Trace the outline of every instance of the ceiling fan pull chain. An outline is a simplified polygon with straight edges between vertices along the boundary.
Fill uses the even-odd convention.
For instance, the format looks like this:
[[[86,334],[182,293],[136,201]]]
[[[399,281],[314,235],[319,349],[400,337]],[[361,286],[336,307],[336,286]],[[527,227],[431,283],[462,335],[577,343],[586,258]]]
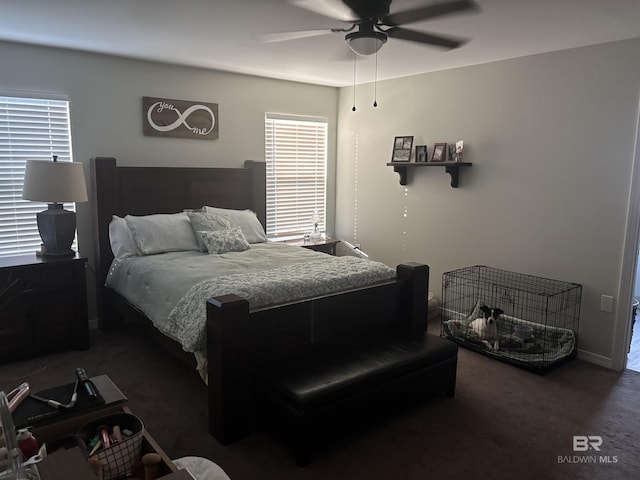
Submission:
[[[352,111],[356,112],[356,55],[354,51],[353,56],[354,63],[353,72],[353,104]]]
[[[376,51],[375,56],[375,65],[374,86],[374,98],[373,107],[375,108],[378,106],[377,101],[377,83],[378,63],[378,54]]]

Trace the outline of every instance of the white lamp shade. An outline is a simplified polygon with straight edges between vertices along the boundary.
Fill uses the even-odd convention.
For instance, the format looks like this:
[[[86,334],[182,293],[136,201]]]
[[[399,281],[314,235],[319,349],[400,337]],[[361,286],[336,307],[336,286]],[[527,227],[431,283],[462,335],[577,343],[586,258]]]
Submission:
[[[26,166],[22,199],[50,203],[77,202],[83,202],[88,200],[83,170],[83,165],[79,163],[36,160],[28,160]]]

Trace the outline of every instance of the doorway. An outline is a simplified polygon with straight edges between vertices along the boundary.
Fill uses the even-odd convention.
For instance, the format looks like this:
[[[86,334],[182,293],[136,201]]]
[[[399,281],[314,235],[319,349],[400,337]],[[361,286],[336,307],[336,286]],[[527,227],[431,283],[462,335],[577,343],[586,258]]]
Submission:
[[[632,321],[631,340],[627,357],[627,363],[626,368],[635,371],[640,372],[640,321],[636,322],[636,318],[640,312],[640,254],[639,256],[636,271],[634,293],[634,299],[632,307]]]
[[[634,316],[633,307],[636,298],[640,299],[640,140],[640,98],[639,96],[636,123],[636,131],[629,203],[627,214],[627,219],[619,295],[620,305],[629,305],[629,309],[619,309],[614,330],[614,336],[611,367],[615,370],[622,370],[626,367],[631,370],[640,371],[640,318],[637,322],[635,317],[640,316],[640,307],[636,307]]]

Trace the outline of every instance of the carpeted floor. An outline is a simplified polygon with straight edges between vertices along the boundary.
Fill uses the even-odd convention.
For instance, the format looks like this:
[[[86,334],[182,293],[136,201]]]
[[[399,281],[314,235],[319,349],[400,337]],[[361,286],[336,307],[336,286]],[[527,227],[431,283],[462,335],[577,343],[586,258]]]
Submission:
[[[542,377],[463,349],[459,353],[458,379],[455,398],[435,397],[417,406],[390,416],[383,416],[373,425],[336,438],[331,444],[320,446],[308,467],[298,468],[289,449],[281,439],[264,429],[230,446],[221,446],[207,432],[206,410],[206,389],[197,375],[177,363],[154,345],[121,332],[92,332],[92,349],[82,352],[66,352],[0,366],[0,389],[7,391],[23,381],[29,381],[34,391],[73,381],[75,368],[81,366],[91,375],[108,374],[128,397],[130,408],[143,419],[147,429],[172,458],[193,455],[210,458],[222,467],[233,480],[364,479],[385,480],[492,478],[496,479],[640,479],[640,373],[631,371],[619,373],[574,360]],[[573,451],[573,436],[590,436],[602,437],[600,451]]]

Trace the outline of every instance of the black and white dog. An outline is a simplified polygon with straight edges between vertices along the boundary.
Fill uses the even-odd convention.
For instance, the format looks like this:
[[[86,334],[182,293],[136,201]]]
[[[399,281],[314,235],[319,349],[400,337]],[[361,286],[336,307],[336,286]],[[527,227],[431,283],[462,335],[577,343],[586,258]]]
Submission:
[[[496,308],[491,308],[485,305],[480,308],[483,313],[483,317],[477,318],[471,322],[470,327],[472,329],[477,333],[479,337],[487,347],[497,350],[499,350],[499,343],[497,327],[497,323],[499,316],[503,314],[503,310]]]

